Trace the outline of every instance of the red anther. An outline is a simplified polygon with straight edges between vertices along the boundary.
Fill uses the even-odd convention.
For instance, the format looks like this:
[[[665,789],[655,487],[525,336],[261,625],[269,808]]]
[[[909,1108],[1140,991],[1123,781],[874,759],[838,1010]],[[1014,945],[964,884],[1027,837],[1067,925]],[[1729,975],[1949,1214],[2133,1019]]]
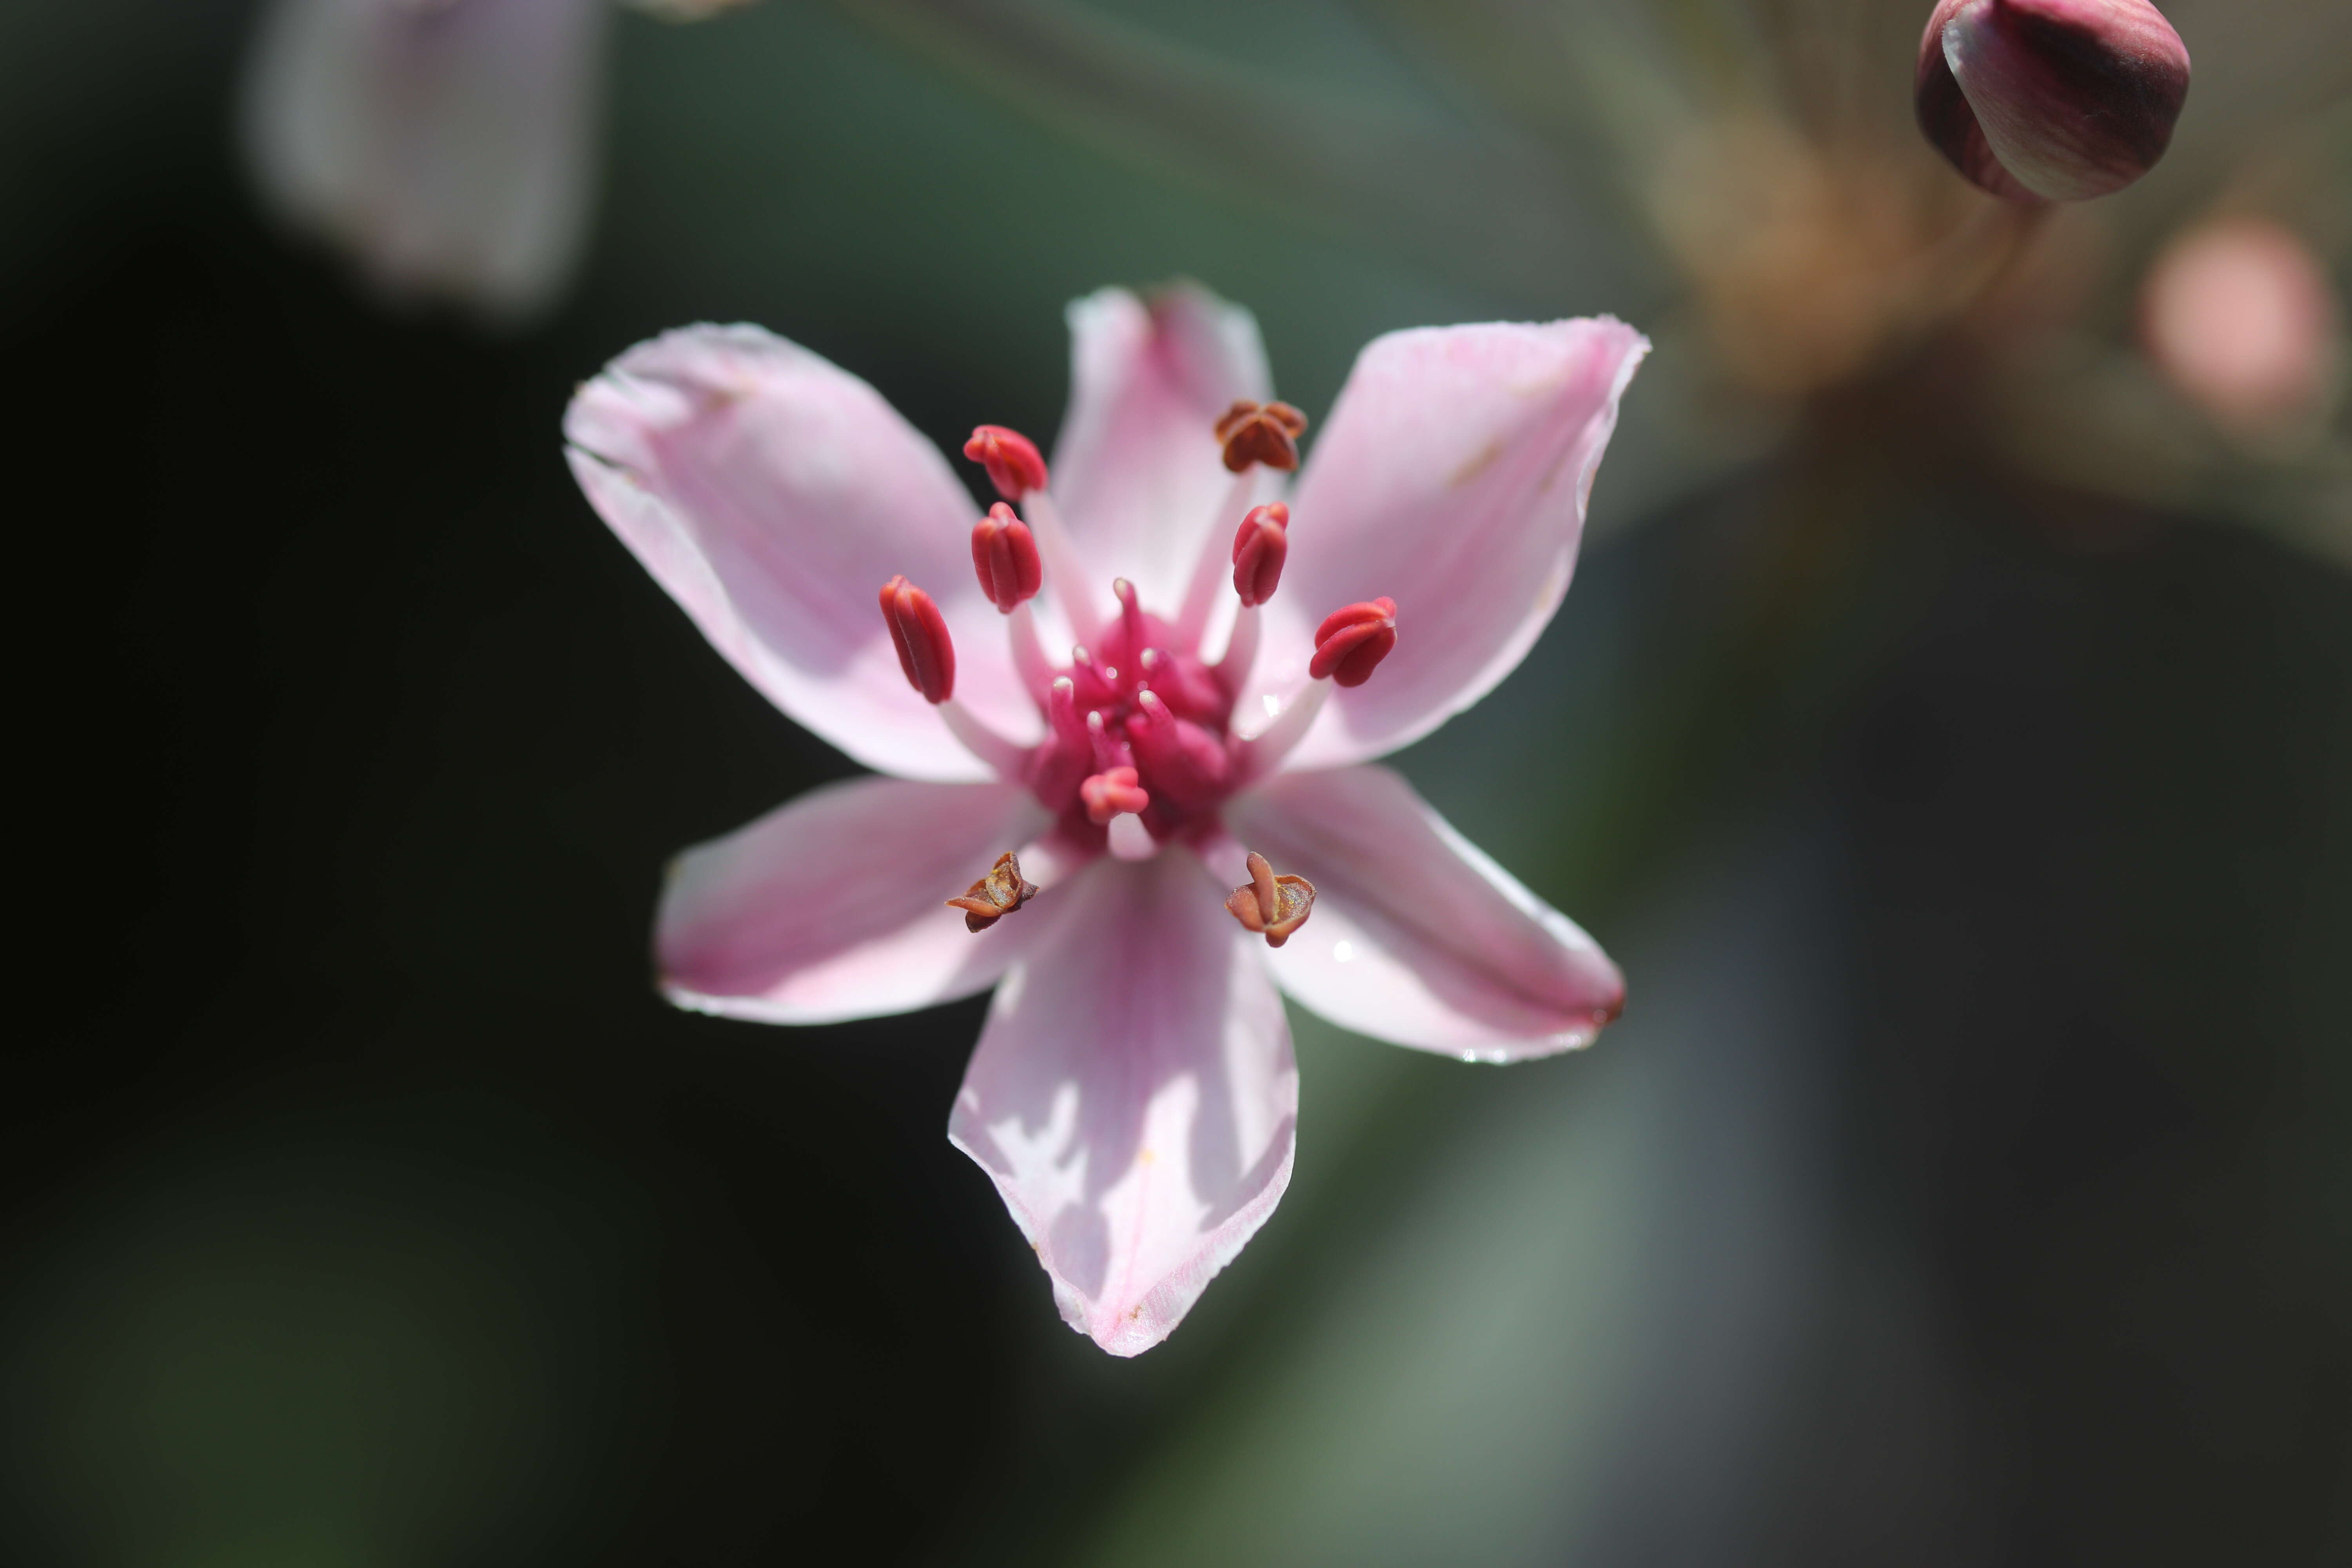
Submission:
[[[1108,825],[1113,816],[1126,813],[1140,814],[1150,805],[1150,795],[1139,785],[1138,770],[1120,766],[1086,778],[1078,788],[1089,820],[1097,826]]]
[[[1230,472],[1241,473],[1256,462],[1282,470],[1294,470],[1299,463],[1296,439],[1306,431],[1307,421],[1300,410],[1278,401],[1262,405],[1247,400],[1236,401],[1216,423],[1213,433],[1223,447],[1223,463]]]
[[[1311,679],[1330,678],[1342,689],[1362,685],[1394,647],[1397,639],[1394,602],[1384,596],[1370,602],[1350,605],[1328,616],[1316,632],[1317,648],[1308,667]]]
[[[880,591],[880,606],[905,676],[917,691],[934,705],[951,698],[955,679],[955,657],[950,634],[940,612],[927,593],[912,585],[903,574],[893,577]]]
[[[1009,615],[1017,605],[1036,595],[1042,588],[1043,570],[1040,555],[1030,530],[1005,503],[1000,501],[975,525],[971,537],[972,560],[984,595],[1003,613]]]
[[[1276,592],[1286,557],[1286,526],[1289,515],[1286,504],[1276,502],[1254,508],[1242,521],[1233,546],[1234,586],[1243,605],[1253,606],[1265,604]]]
[[[983,464],[994,487],[1005,500],[1018,502],[1028,491],[1044,489],[1047,483],[1047,468],[1035,446],[1024,437],[1004,426],[978,426],[963,448],[966,458]]]
[[[1234,890],[1226,901],[1226,908],[1248,931],[1265,936],[1270,947],[1279,948],[1310,916],[1316,894],[1311,882],[1294,875],[1276,876],[1264,856],[1252,850],[1244,861],[1252,881]]]

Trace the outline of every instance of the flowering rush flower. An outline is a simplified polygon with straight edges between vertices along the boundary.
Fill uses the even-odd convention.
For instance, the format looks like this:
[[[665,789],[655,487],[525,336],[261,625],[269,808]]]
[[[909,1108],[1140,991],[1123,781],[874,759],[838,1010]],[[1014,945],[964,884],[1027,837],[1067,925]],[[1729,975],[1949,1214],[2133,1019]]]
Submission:
[[[551,302],[577,260],[593,201],[604,41],[613,0],[277,0],[261,18],[245,85],[240,121],[247,153],[266,197],[286,220],[349,249],[377,285],[393,295],[453,298],[496,316],[520,316]],[[638,8],[682,21],[716,12],[739,0],[631,0]]]
[[[1004,500],[980,519],[950,466],[863,381],[757,327],[692,326],[635,346],[578,392],[564,423],[572,469],[599,513],[732,665],[789,715],[882,774],[818,789],[675,863],[656,919],[661,987],[679,1005],[741,1018],[803,1025],[901,1012],[997,987],[949,1125],[950,1139],[989,1173],[1048,1274],[1063,1316],[1116,1355],[1160,1342],[1274,1209],[1291,1173],[1298,1084],[1281,994],[1363,1034],[1470,1060],[1509,1061],[1585,1046],[1622,1006],[1622,976],[1590,938],[1465,841],[1375,758],[1417,739],[1496,686],[1533,644],[1569,586],[1592,479],[1646,341],[1612,319],[1465,326],[1391,333],[1365,348],[1292,490],[1305,417],[1276,401],[1248,312],[1187,287],[1147,301],[1113,289],[1074,303],[1074,398],[1051,466],[1015,432],[982,426],[966,447]]]

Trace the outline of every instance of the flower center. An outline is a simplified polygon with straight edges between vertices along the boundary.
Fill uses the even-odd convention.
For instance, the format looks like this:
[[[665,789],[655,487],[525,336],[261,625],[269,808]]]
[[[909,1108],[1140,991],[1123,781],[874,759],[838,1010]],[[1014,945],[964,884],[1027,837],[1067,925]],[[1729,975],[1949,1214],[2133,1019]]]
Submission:
[[[1243,738],[1232,727],[1235,701],[1251,672],[1258,643],[1260,607],[1276,593],[1288,550],[1288,509],[1279,501],[1213,518],[1205,553],[1172,620],[1146,608],[1127,578],[1112,584],[1118,612],[1106,620],[1097,613],[1047,486],[1047,469],[1033,443],[1003,426],[980,426],[965,447],[1004,499],[976,524],[971,543],[981,589],[1006,618],[1016,667],[1047,718],[1046,739],[1026,751],[996,734],[953,700],[955,657],[944,619],[925,592],[898,576],[882,589],[881,608],[907,679],[965,744],[1003,776],[1024,783],[1056,816],[1060,832],[1080,847],[1139,859],[1168,840],[1198,840],[1215,828],[1219,808],[1234,791],[1269,771],[1305,735],[1332,688],[1360,686],[1396,645],[1396,605],[1386,598],[1335,609],[1318,628],[1308,683],[1257,733]],[[1291,469],[1306,419],[1286,405],[1236,404],[1216,425],[1226,466],[1244,477],[1225,504],[1237,511],[1248,500],[1247,473],[1257,463]],[[1045,653],[1028,602],[1051,583],[1078,638],[1064,664]],[[1201,632],[1227,560],[1238,605],[1226,650],[1213,665],[1201,656]],[[1276,942],[1288,931],[1282,909],[1269,907],[1260,923]],[[1223,530],[1238,522],[1228,551]]]

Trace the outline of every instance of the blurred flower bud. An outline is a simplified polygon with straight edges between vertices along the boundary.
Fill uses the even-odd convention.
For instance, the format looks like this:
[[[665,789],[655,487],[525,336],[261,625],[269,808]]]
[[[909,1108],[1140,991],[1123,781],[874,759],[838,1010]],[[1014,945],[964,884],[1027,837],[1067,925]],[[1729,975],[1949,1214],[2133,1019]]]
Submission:
[[[2181,38],[2148,0],[1938,0],[1922,38],[1915,84],[1916,116],[1927,137],[1967,178],[1997,195],[2015,200],[2078,201],[2110,194],[2135,182],[2162,158],[2186,99],[2191,66]]]
[[[2174,387],[2235,437],[2264,441],[2307,432],[2323,417],[2337,387],[2343,352],[2340,310],[2322,264],[2297,235],[2267,219],[2233,217],[2200,225],[2170,242],[2148,272],[2140,299],[2140,331],[2147,353]]]

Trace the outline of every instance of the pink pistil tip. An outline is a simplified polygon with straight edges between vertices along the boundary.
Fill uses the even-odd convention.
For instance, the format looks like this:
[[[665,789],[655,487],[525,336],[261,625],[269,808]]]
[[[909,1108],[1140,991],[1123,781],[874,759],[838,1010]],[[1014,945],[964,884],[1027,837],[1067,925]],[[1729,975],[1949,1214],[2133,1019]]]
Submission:
[[[965,457],[983,465],[994,487],[1005,500],[1017,502],[1028,492],[1046,488],[1047,468],[1036,447],[1024,436],[1004,426],[978,426],[963,447]]]
[[[1081,784],[1079,790],[1089,821],[1097,826],[1107,826],[1114,816],[1123,814],[1139,814],[1149,806],[1150,796],[1140,785],[1138,769],[1122,766],[1089,776]]]
[[[900,574],[893,577],[880,591],[879,604],[903,671],[910,685],[928,701],[937,705],[951,698],[955,679],[955,655],[945,620],[929,595]]]
[[[1244,605],[1259,606],[1271,599],[1277,586],[1286,558],[1286,527],[1289,517],[1286,504],[1276,502],[1255,507],[1242,521],[1233,546],[1234,586]]]
[[[1008,614],[1041,591],[1043,577],[1042,560],[1031,531],[1006,503],[1000,501],[975,526],[971,538],[973,562],[982,593],[1002,613]]]
[[[1318,679],[1328,677],[1342,689],[1361,686],[1393,648],[1397,639],[1394,602],[1384,595],[1372,601],[1348,605],[1328,616],[1316,632],[1316,649],[1309,665],[1309,677]]]

